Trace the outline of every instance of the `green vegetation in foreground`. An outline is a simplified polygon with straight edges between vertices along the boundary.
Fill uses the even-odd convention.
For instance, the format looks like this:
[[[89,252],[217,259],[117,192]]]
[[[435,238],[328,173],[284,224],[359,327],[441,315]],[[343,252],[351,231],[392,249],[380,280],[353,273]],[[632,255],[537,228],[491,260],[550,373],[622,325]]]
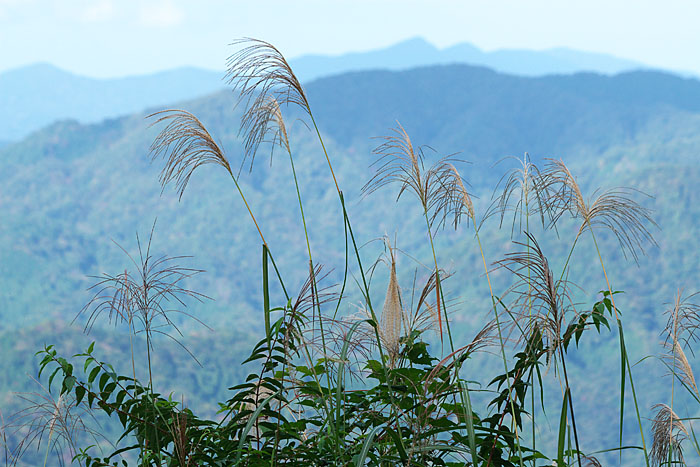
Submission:
[[[288,159],[307,255],[303,268],[307,278],[300,287],[291,288],[255,214],[255,210],[228,159],[203,124],[187,111],[167,111],[154,115],[161,127],[153,146],[154,157],[166,160],[160,181],[174,184],[181,197],[195,169],[208,163],[226,170],[261,240],[262,308],[252,319],[262,319],[265,331],[247,358],[251,370],[211,418],[195,415],[183,402],[157,393],[159,366],[152,354],[162,332],[178,337],[174,309],[185,298],[205,299],[186,285],[199,271],[178,266],[173,258],[151,255],[150,241],[133,257],[136,270],[102,276],[95,299],[83,310],[88,326],[107,315],[128,328],[130,362],[120,368],[103,361],[103,341],[95,341],[73,356],[48,344],[40,353],[39,376],[57,397],[39,405],[38,416],[25,425],[11,419],[3,438],[6,463],[18,462],[31,441],[43,440],[44,465],[50,455],[65,456],[88,465],[112,465],[126,457],[141,465],[545,465],[599,465],[596,459],[606,452],[649,466],[680,460],[683,446],[699,447],[689,431],[693,421],[675,416],[677,397],[700,401],[685,351],[695,329],[698,310],[680,291],[668,314],[666,365],[672,374],[666,405],[656,406],[652,435],[643,422],[648,412],[638,402],[640,386],[635,384],[637,348],[625,340],[628,319],[605,258],[622,255],[634,259],[653,243],[651,212],[633,199],[639,194],[626,188],[588,194],[563,162],[551,159],[539,169],[525,156],[519,169],[504,177],[491,206],[475,205],[458,171],[456,157],[441,158],[431,166],[401,125],[379,143],[377,172],[364,191],[385,189],[416,198],[425,240],[413,239],[422,258],[411,293],[402,293],[397,274],[397,256],[413,254],[385,239],[383,261],[372,263],[360,252],[343,194],[306,95],[281,55],[269,44],[251,40],[231,60],[230,76],[247,109],[243,116],[244,150],[252,160],[262,142],[270,142]],[[321,145],[332,178],[330,193],[336,195],[345,255],[341,286],[328,289],[311,239],[314,225],[305,218],[304,185],[299,184],[280,103],[298,106]],[[490,304],[490,316],[468,340],[453,332],[453,325],[471,304],[451,302],[445,286],[461,278],[458,270],[451,276],[441,265],[435,240],[449,224],[464,234],[459,238],[482,259],[481,294]],[[614,342],[620,359],[609,371],[620,374],[618,412],[598,414],[578,409],[577,386],[569,371],[570,361],[588,357],[578,347],[596,338]],[[86,419],[91,412],[117,419],[122,429],[111,448],[76,443],[80,432],[94,433]],[[617,421],[620,436],[595,447],[581,436],[581,424],[597,416]],[[493,264],[483,252],[495,238],[482,236],[482,222],[502,224],[514,240]],[[566,256],[551,263],[538,241],[557,225]],[[501,370],[486,376],[470,366],[485,349],[499,356]],[[595,254],[584,259],[587,269],[600,271],[592,282],[573,273],[584,241]],[[595,302],[577,303],[574,282],[580,285],[601,290]],[[373,299],[373,276],[388,276],[383,304]],[[500,293],[492,286],[492,276],[499,276],[513,285]],[[624,435],[625,413],[631,413],[635,438]],[[348,315],[346,303],[361,296],[358,314]],[[559,410],[546,418],[541,412],[553,403]],[[429,332],[436,332],[440,339],[429,346]],[[606,230],[613,233],[606,242],[598,242]],[[555,436],[541,434],[549,423]],[[558,392],[547,385],[552,379],[560,386]],[[248,76],[262,76],[262,81],[248,81]]]

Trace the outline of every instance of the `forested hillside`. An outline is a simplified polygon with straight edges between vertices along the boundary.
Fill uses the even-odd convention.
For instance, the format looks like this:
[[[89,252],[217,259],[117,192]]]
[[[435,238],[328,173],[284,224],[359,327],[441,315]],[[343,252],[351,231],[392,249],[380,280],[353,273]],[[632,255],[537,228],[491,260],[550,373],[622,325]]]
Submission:
[[[678,287],[697,288],[700,271],[696,253],[700,229],[700,82],[657,72],[633,72],[610,77],[592,74],[527,78],[505,75],[483,68],[456,65],[422,68],[401,72],[358,72],[317,80],[305,88],[332,161],[367,265],[372,264],[383,250],[378,238],[387,234],[404,253],[399,260],[399,280],[404,291],[411,291],[413,271],[426,275],[424,264],[432,260],[418,206],[408,197],[395,204],[396,191],[388,189],[363,198],[361,188],[374,174],[372,151],[399,121],[423,152],[428,165],[444,155],[455,154],[455,164],[470,185],[478,218],[483,218],[492,204],[492,193],[506,172],[519,168],[525,152],[542,168],[548,158],[563,159],[591,198],[597,188],[630,187],[636,200],[651,210],[658,227],[648,226],[659,247],[647,244],[638,264],[622,255],[613,234],[600,234],[613,289],[626,291],[619,304],[625,315],[632,361],[660,353],[659,334],[666,319],[662,314]],[[149,128],[148,111],[91,125],[62,120],[0,150],[0,332],[5,343],[2,374],[32,373],[28,357],[46,341],[67,349],[73,333],[86,322],[81,316],[71,330],[52,331],[55,323],[70,323],[95,292],[86,290],[103,273],[118,274],[133,265],[120,247],[137,257],[137,231],[142,244],[156,221],[152,248],[159,254],[193,256],[180,260],[183,266],[207,270],[186,281],[186,286],[214,299],[188,303],[188,311],[215,329],[206,346],[199,339],[211,331],[185,318],[178,322],[185,335],[196,332],[192,352],[222,378],[188,388],[191,405],[211,409],[209,398],[234,383],[240,373],[229,370],[232,361],[243,357],[236,335],[261,336],[261,283],[259,238],[230,182],[218,168],[204,167],[196,173],[181,201],[172,189],[161,190],[157,177],[163,163],[150,164],[149,147],[159,128]],[[225,149],[231,164],[242,168],[239,179],[284,276],[294,278],[291,287],[298,290],[308,272],[303,231],[298,224],[294,188],[283,152],[260,151],[255,161],[243,160],[234,95],[226,91],[171,106],[195,113]],[[294,117],[303,117],[291,108],[290,135],[316,259],[329,271],[328,285],[343,281],[344,230],[324,156],[311,131]],[[448,228],[436,235],[437,258],[460,279],[446,281],[457,339],[472,335],[489,310],[480,255],[469,230],[456,232]],[[598,404],[619,403],[606,389],[620,383],[616,343],[602,338],[583,347],[590,359],[573,361],[581,414]],[[591,245],[583,241],[567,278],[582,288],[575,293],[585,309],[591,305],[606,286]],[[523,224],[491,216],[481,229],[488,263],[499,260]],[[660,400],[653,384],[664,370],[649,361],[639,364],[637,385],[645,388],[640,405],[647,408]],[[541,242],[555,269],[562,267],[567,251],[554,232],[547,232]],[[616,437],[616,427],[581,423],[590,444]],[[382,269],[374,278],[376,301],[382,303],[388,278]],[[28,387],[23,380],[2,378],[3,403],[8,400],[7,392]],[[173,365],[192,371],[193,361],[182,351]],[[495,277],[495,293],[503,294],[510,284],[507,276]],[[111,332],[106,322],[94,326],[98,336]],[[559,239],[574,227],[563,224]],[[342,314],[360,312],[348,304]]]

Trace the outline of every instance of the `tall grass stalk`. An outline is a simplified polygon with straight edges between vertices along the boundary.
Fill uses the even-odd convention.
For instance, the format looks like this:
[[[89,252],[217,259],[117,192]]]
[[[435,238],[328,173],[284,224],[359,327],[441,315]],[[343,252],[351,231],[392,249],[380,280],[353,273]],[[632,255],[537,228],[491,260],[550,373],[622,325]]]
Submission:
[[[444,223],[444,217],[452,215],[455,229],[458,225],[462,216],[466,214],[468,221],[472,223],[489,289],[490,295],[501,355],[506,376],[510,372],[505,351],[505,345],[495,297],[493,290],[489,271],[480,237],[479,230],[472,199],[465,187],[461,176],[452,163],[446,162],[444,166],[438,166],[440,174],[439,182],[440,186],[436,211],[438,216],[442,213]],[[514,418],[511,421],[516,437],[516,443],[520,464],[523,464],[522,453],[518,433],[518,428]],[[512,397],[513,390],[510,378],[507,378],[509,404],[511,409],[511,413],[515,413],[514,403]],[[426,210],[425,215],[432,247],[432,235],[430,235],[430,225]],[[436,269],[437,265],[434,247],[432,248]],[[446,321],[449,336],[449,323],[446,317]]]
[[[621,366],[626,368],[630,382],[646,465],[649,466],[649,458],[644,435],[631,366],[622,331],[622,323],[614,298],[614,294],[594,231],[594,226],[601,226],[612,232],[616,237],[624,256],[630,255],[636,262],[638,258],[638,252],[644,253],[643,242],[657,245],[646,224],[656,227],[648,209],[642,207],[630,198],[630,192],[640,191],[618,188],[603,192],[592,201],[586,201],[576,180],[562,161],[550,160],[545,175],[548,184],[555,192],[550,205],[557,213],[556,218],[569,211],[573,217],[582,219],[576,238],[588,230],[593,241],[605,280],[613,311],[618,324],[622,357]],[[625,371],[621,375],[622,398],[624,397]],[[624,402],[622,399],[620,417],[622,422]],[[620,439],[622,436],[622,423],[620,429]]]
[[[521,231],[523,222],[523,214],[525,218],[525,232],[531,232],[530,225],[530,216],[539,213],[542,226],[545,227],[545,218],[548,214],[547,203],[550,193],[542,180],[542,176],[538,167],[532,162],[527,151],[521,160],[516,159],[520,164],[520,168],[511,170],[507,175],[503,177],[497,186],[496,191],[502,185],[502,190],[496,200],[495,208],[491,212],[500,214],[500,226],[502,227],[506,212],[510,209],[514,210],[511,228],[511,239],[514,235],[516,220]],[[535,391],[534,372],[530,372],[528,383],[532,389],[530,393],[531,399],[531,426],[533,449],[536,449]],[[531,266],[527,265],[528,305],[528,319],[532,319],[532,299],[530,295],[532,290]],[[530,250],[530,238],[527,234],[525,238],[526,248]],[[536,467],[537,459],[533,457],[532,466]],[[493,299],[493,292],[489,281],[489,289]],[[534,203],[534,213],[530,209],[530,205]],[[486,268],[485,261],[482,253],[482,259]],[[511,201],[515,197],[515,204]],[[491,214],[487,212],[487,217]]]

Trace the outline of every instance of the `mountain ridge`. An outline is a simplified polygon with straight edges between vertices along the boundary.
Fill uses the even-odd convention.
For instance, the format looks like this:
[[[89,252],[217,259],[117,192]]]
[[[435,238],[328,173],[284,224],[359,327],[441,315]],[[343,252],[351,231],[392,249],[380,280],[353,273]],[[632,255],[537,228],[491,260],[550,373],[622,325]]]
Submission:
[[[73,118],[85,123],[132,113],[148,107],[202,96],[224,88],[223,72],[186,67],[142,75],[108,79],[97,79],[71,73],[46,63],[38,63],[0,73],[0,140],[19,140],[31,132],[58,119]],[[504,50],[485,52],[468,43],[461,43],[441,50],[420,38],[413,38],[382,49],[331,56],[323,55],[307,55],[289,60],[299,79],[306,83],[322,77],[346,72],[374,69],[404,70],[410,68],[439,64],[462,63],[489,67],[498,71],[537,76],[550,73],[571,73],[586,70],[614,73],[644,66],[635,62],[605,55],[561,49],[546,51]]]
[[[415,37],[398,43],[385,48],[363,52],[352,52],[335,56],[319,55],[306,55],[289,61],[301,81],[321,76],[313,70],[320,69],[326,70],[326,75],[358,70],[380,68],[394,70],[402,70],[419,66],[442,65],[458,63],[487,67],[504,73],[528,76],[540,76],[548,74],[568,74],[584,71],[592,71],[607,74],[614,74],[635,69],[652,68],[639,62],[594,52],[585,52],[567,48],[559,48],[540,50],[512,49],[499,49],[492,51],[484,51],[470,43],[466,42],[439,49],[421,38]]]

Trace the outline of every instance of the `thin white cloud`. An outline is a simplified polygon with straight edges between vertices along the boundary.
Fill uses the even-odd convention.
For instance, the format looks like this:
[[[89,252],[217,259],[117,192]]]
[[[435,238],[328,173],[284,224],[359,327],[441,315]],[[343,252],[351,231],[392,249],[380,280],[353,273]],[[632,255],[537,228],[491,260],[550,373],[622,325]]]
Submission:
[[[0,19],[6,19],[9,17],[13,7],[18,6],[23,6],[21,0],[0,0]],[[25,2],[28,3],[30,2]]]
[[[138,17],[141,24],[148,27],[165,28],[176,26],[182,23],[184,16],[184,12],[179,8],[170,0],[163,0],[144,5],[140,8]]]
[[[114,18],[115,9],[112,0],[97,0],[90,3],[88,7],[82,12],[81,18],[87,22],[101,22],[108,21]]]

